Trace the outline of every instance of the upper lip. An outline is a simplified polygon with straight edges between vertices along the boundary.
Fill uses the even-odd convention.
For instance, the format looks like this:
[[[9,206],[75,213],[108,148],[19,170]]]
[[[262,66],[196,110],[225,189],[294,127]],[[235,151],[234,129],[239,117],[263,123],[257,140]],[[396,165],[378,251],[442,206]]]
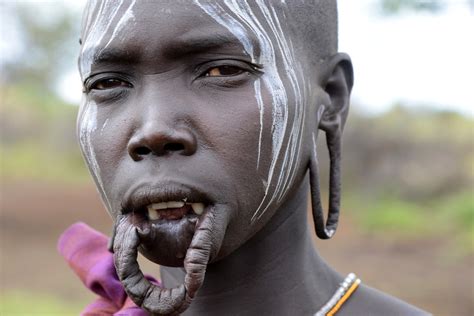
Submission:
[[[202,203],[206,205],[212,204],[212,201],[206,193],[194,188],[182,184],[172,183],[158,183],[154,184],[144,184],[137,186],[131,190],[129,190],[130,193],[126,194],[123,200],[122,205],[121,213],[124,214],[135,212],[145,211],[147,206],[154,203],[173,201],[184,201],[188,203]]]

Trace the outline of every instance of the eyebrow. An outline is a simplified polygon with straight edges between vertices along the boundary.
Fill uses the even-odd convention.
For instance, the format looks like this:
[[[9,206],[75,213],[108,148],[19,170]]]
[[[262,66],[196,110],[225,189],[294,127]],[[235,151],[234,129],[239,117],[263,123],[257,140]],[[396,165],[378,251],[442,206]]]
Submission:
[[[180,37],[168,46],[165,51],[165,56],[179,57],[184,56],[208,52],[209,51],[218,50],[223,48],[240,49],[244,48],[243,43],[234,36],[230,34],[214,33],[212,34],[185,36]],[[256,46],[257,41],[250,39],[253,45]]]
[[[244,47],[243,43],[234,36],[230,34],[215,33],[209,34],[186,36],[182,36],[178,38],[164,47],[163,56],[170,59],[177,59],[192,55],[200,54],[225,48],[236,49],[242,50]],[[122,63],[133,64],[139,62],[141,53],[140,50],[136,50],[117,47],[112,46],[101,49],[90,47],[80,55],[85,56],[91,53],[89,50],[94,50],[91,65],[104,64],[118,64]],[[258,40],[250,38],[255,54],[255,48],[258,47]]]
[[[132,51],[121,48],[113,47],[109,47],[111,48],[98,49],[93,55],[91,64],[111,63],[121,63],[125,62],[128,63],[132,63],[136,62],[139,58],[137,52]],[[86,57],[89,51],[85,51],[82,55]],[[90,49],[97,50],[92,48]]]

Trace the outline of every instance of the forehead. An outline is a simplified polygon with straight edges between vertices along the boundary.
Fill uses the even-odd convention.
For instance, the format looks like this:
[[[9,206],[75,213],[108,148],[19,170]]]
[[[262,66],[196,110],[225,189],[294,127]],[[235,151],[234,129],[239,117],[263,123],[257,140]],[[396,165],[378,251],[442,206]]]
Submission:
[[[223,4],[215,1],[201,0],[148,1],[132,0],[110,1],[96,1],[88,2],[83,18],[81,60],[81,72],[85,74],[90,71],[90,67],[101,53],[119,50],[129,55],[136,54],[155,54],[160,51],[165,55],[173,55],[177,53],[183,53],[190,48],[196,50],[201,48],[238,49],[254,58],[259,55],[262,38],[261,34],[269,34],[265,29],[270,29],[271,25],[261,22],[269,17],[264,15],[272,13],[276,16],[276,12],[284,13],[279,5],[253,2],[249,3],[228,1]],[[267,36],[266,42],[274,40],[277,36]],[[279,31],[283,32],[282,24],[278,24]],[[165,45],[167,50],[163,51]]]
[[[188,31],[193,28],[210,27],[212,22],[193,0],[183,1],[139,1],[135,0],[107,1],[95,1],[93,0],[88,2],[84,15],[82,35],[86,41],[89,36],[99,33],[105,37],[108,33],[119,33],[124,27],[128,31],[122,35],[139,35],[145,33],[150,41],[153,39],[149,37],[150,33],[157,35],[164,35],[173,36]]]
[[[294,47],[291,42],[295,37],[291,25],[297,22],[287,16],[293,4],[280,0],[234,1],[186,0],[162,1],[126,0],[115,1],[99,0],[90,0],[85,10],[81,38],[83,43],[80,54],[80,71],[83,76],[89,74],[96,59],[105,53],[120,51],[122,56],[131,59],[138,59],[132,55],[142,54],[157,57],[181,55],[189,50],[193,51],[213,46],[220,52],[225,53],[224,49],[230,49],[234,55],[237,48],[243,53],[247,54],[254,63],[264,64],[266,60],[261,60],[262,50],[275,51],[277,61],[281,55],[287,56]],[[281,45],[287,38],[290,45]]]

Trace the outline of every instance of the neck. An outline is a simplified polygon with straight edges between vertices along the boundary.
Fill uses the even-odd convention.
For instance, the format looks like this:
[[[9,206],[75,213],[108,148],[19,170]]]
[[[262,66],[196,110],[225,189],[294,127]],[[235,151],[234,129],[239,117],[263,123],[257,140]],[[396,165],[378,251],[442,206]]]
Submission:
[[[279,209],[268,223],[254,236],[241,247],[230,255],[214,263],[208,265],[204,283],[186,314],[199,315],[252,314],[313,314],[323,305],[336,289],[341,278],[321,259],[314,246],[307,218],[307,180],[303,183]],[[166,287],[174,286],[185,278],[182,269],[162,267],[161,272],[162,279]]]

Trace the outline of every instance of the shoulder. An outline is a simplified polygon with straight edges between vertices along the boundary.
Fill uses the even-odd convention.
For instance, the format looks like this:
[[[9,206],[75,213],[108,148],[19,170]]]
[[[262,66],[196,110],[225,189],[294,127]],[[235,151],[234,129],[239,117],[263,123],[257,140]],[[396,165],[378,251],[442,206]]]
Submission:
[[[355,316],[359,315],[370,316],[382,315],[387,316],[422,316],[431,315],[431,314],[394,297],[362,284],[361,285],[341,308],[337,314],[337,316],[341,316],[348,315]]]

